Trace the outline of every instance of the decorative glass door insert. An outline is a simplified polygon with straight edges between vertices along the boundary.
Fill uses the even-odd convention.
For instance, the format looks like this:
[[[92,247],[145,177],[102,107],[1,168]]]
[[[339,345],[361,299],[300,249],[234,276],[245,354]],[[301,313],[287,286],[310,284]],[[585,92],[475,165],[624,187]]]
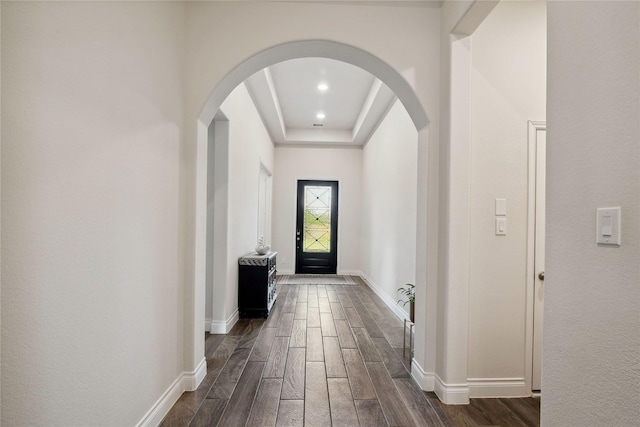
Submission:
[[[306,252],[328,253],[331,249],[331,187],[323,186],[305,186],[304,193],[304,213],[303,236],[303,250]]]

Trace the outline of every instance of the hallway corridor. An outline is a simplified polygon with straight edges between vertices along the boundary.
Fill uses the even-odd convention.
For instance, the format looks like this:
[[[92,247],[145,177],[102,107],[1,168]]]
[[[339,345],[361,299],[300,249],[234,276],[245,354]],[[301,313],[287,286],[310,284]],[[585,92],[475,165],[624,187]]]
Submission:
[[[228,335],[206,335],[207,375],[197,391],[184,393],[161,424],[165,427],[182,426],[359,426],[451,426],[490,422],[495,425],[539,425],[539,399],[508,399],[514,403],[509,409],[497,399],[486,405],[469,405],[457,410],[440,404],[434,394],[422,392],[409,375],[408,358],[402,359],[403,323],[361,279],[355,278],[358,285],[279,285],[277,304],[268,319],[241,319]],[[491,413],[497,413],[503,424],[491,418]]]

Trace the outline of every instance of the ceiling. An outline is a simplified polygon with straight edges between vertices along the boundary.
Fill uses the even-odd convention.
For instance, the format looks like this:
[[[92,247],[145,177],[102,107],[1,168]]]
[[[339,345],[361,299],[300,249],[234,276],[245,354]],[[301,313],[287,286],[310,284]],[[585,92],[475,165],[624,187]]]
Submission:
[[[262,70],[250,77],[245,83],[260,115],[275,145],[297,145],[314,146],[318,145],[339,146],[360,146],[365,144],[389,110],[396,98],[394,93],[379,80],[365,70],[343,62],[324,58],[303,58],[282,62]],[[318,86],[322,84],[326,85],[326,90]]]

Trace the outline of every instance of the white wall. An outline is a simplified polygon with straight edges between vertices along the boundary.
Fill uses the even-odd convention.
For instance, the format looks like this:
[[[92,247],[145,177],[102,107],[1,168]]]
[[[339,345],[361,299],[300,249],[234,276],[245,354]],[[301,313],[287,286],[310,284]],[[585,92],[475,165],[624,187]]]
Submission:
[[[468,93],[459,93],[467,91],[470,82],[468,58],[469,53],[465,38],[453,36],[452,32],[471,5],[472,1],[447,1],[442,5],[441,28],[440,86],[441,136],[438,145],[436,166],[438,175],[431,180],[437,182],[438,227],[435,232],[438,241],[437,252],[437,290],[431,292],[432,311],[436,311],[436,330],[435,345],[429,339],[429,329],[424,330],[424,339],[416,332],[416,359],[422,352],[432,358],[424,360],[427,377],[431,371],[431,386],[445,403],[464,403],[468,401],[467,373],[468,311],[468,256],[469,165],[468,150]]]
[[[184,7],[174,3],[80,3],[2,2],[2,425],[135,425],[183,371],[183,297],[184,263],[181,159],[183,114]]]
[[[416,251],[417,151],[418,137],[417,132],[406,110],[397,100],[383,121],[363,149],[362,172],[362,218],[360,223],[361,269],[368,282],[374,286],[386,296],[385,300],[395,306],[400,296],[397,292],[398,287],[411,283],[415,284],[416,270]],[[409,304],[402,309],[408,314]]]
[[[228,163],[226,188],[216,188],[226,194],[226,200],[215,200],[226,205],[226,241],[218,241],[213,253],[223,254],[226,259],[225,274],[220,277],[222,282],[213,283],[206,293],[207,307],[206,318],[219,324],[224,323],[227,330],[232,326],[237,315],[238,303],[237,297],[238,265],[238,258],[254,251],[258,238],[258,217],[260,174],[261,163],[272,172],[274,168],[274,147],[267,133],[244,84],[240,84],[229,96],[220,108],[228,120],[228,141],[218,141],[214,143],[226,145],[227,149],[222,151],[228,155]]]
[[[545,316],[543,362],[541,426],[636,426],[640,417],[640,218],[640,62],[640,4],[636,2],[548,2],[548,37],[550,41],[548,59],[547,231]],[[622,245],[618,247],[598,246],[595,242],[596,208],[622,206]]]
[[[233,315],[227,313],[226,302],[228,261],[229,211],[229,123],[228,118],[219,110],[213,123],[208,127],[207,158],[206,166],[207,178],[207,202],[206,211],[207,215],[206,232],[206,289],[204,294],[205,318],[205,330],[212,333],[226,333],[228,327],[232,327],[234,320]]]
[[[528,157],[527,120],[545,121],[546,73],[546,2],[500,2],[473,33],[471,43],[471,115],[470,190],[469,323],[468,371],[471,396],[521,396],[530,393],[525,389],[524,378],[531,373],[525,371],[525,323],[526,319],[527,205]],[[506,198],[508,230],[507,236],[495,236],[495,198]]]
[[[297,198],[297,181],[301,179],[306,180],[339,180],[338,223],[338,274],[357,274],[360,270],[360,240],[359,227],[361,216],[361,208],[362,150],[351,148],[301,148],[280,146],[275,149],[275,168],[273,180],[273,250],[278,252],[278,272],[282,274],[292,274],[295,270],[295,241]]]

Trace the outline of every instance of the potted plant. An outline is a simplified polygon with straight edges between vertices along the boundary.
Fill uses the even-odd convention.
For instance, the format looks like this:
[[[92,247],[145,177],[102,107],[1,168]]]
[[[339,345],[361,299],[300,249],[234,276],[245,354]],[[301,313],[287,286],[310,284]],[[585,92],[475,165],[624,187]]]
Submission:
[[[400,303],[404,306],[408,303],[410,304],[410,321],[415,323],[415,285],[409,283],[402,287],[398,288],[397,292],[402,294],[406,297],[406,301],[401,299],[397,302]]]

